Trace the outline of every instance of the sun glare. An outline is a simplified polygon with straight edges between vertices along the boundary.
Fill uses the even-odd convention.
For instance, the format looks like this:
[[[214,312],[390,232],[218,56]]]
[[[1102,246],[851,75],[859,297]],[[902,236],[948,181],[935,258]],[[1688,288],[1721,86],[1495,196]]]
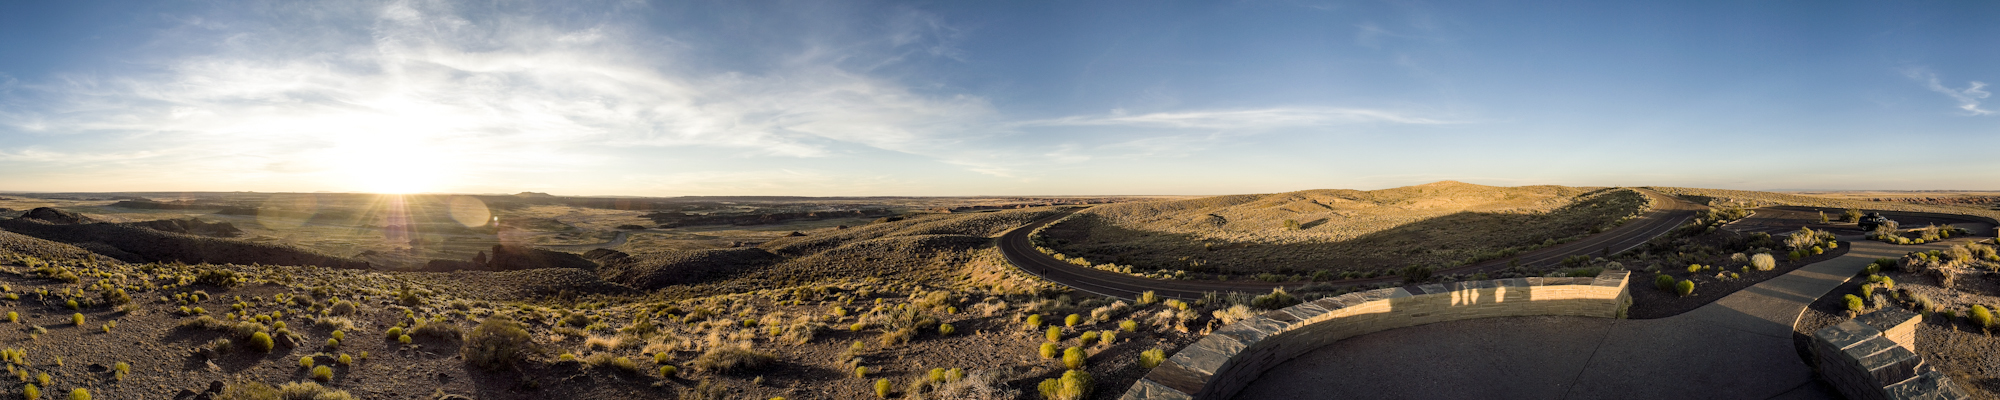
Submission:
[[[416,150],[426,144],[422,134],[409,133],[405,134],[350,135],[343,138],[343,143],[328,153],[336,172],[350,190],[384,194],[410,194],[439,191],[446,175],[450,175],[449,166],[456,164],[448,160],[450,153]]]

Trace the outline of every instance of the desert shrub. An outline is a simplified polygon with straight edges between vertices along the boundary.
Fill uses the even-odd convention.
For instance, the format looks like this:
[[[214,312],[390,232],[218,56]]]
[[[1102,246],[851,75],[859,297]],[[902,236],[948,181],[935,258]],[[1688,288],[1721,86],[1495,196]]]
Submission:
[[[1083,368],[1087,357],[1084,351],[1079,347],[1071,347],[1064,350],[1062,359],[1063,364],[1068,368],[1074,370]]]
[[[1991,328],[1994,324],[1994,317],[1991,311],[1986,307],[1982,305],[1973,305],[1967,316],[1970,321],[1976,326],[1983,328]]]
[[[672,378],[678,372],[678,368],[674,366],[670,365],[661,366],[658,370],[659,374],[664,378]]]
[[[414,336],[442,340],[455,340],[460,339],[463,335],[462,330],[455,324],[439,319],[433,319],[431,320],[421,320],[412,331]]]
[[[539,353],[533,342],[532,336],[517,322],[503,317],[489,317],[484,320],[467,335],[461,349],[461,354],[467,363],[491,370],[500,370],[510,368],[517,362],[530,355]]]
[[[1054,343],[1042,343],[1039,349],[1039,353],[1042,358],[1047,359],[1055,358],[1059,353],[1058,346]]]
[[[1092,390],[1093,380],[1089,374],[1080,370],[1072,369],[1067,371],[1059,378],[1045,380],[1038,385],[1038,390],[1045,400],[1078,400],[1087,398]]]
[[[403,328],[399,326],[395,326],[388,329],[385,333],[386,338],[390,340],[394,340],[399,337],[404,336]]]
[[[100,293],[100,297],[106,304],[117,305],[122,305],[131,303],[131,297],[124,289],[106,289]]]
[[[314,382],[302,382],[284,383],[276,388],[257,382],[244,382],[227,385],[221,394],[216,396],[216,400],[355,400],[354,396],[344,391],[324,387]]]
[[[1087,346],[1098,340],[1101,334],[1095,331],[1088,331],[1090,332],[1085,332],[1079,336],[1079,346]]]
[[[86,321],[85,315],[78,313],[74,313],[72,316],[72,321],[74,325],[79,327],[84,325]]]
[[[250,335],[247,343],[252,349],[261,352],[269,352],[275,347],[275,343],[272,337],[267,333],[259,331]]]
[[[1285,291],[1281,288],[1274,288],[1271,293],[1255,297],[1251,300],[1251,305],[1258,308],[1272,310],[1284,308],[1301,303],[1300,300]]]
[[[1776,261],[1774,257],[1769,254],[1759,253],[1750,257],[1750,264],[1757,269],[1761,271],[1769,271],[1775,269]]]
[[[1030,330],[1039,329],[1042,324],[1042,319],[1040,314],[1031,314],[1025,319],[1024,324],[1025,328]]]
[[[1243,305],[1235,305],[1228,308],[1214,311],[1211,314],[1225,325],[1233,324],[1239,321],[1250,318],[1254,315],[1248,307]]]
[[[352,364],[353,358],[349,355],[344,353],[339,355],[336,359],[336,363],[339,365],[346,366]]]
[[[902,327],[898,328],[886,328],[878,338],[878,341],[885,347],[894,346],[908,343],[916,336],[917,330],[912,327]]]
[[[874,390],[878,397],[884,399],[888,398],[891,393],[892,384],[888,379],[883,378],[877,380],[874,384]]]
[[[1862,298],[1851,294],[1843,295],[1845,307],[1850,311],[1859,312],[1866,308]]]
[[[951,324],[940,324],[938,327],[938,332],[940,336],[947,336],[952,335],[955,331],[955,327]]]
[[[1143,306],[1152,304],[1158,302],[1158,297],[1154,291],[1146,291],[1139,294],[1136,298],[1136,304]]]
[[[1077,314],[1070,314],[1065,317],[1064,322],[1065,326],[1069,327],[1073,327],[1081,323],[1082,319],[1081,315]]]
[[[1434,273],[1434,268],[1426,266],[1414,265],[1410,265],[1402,270],[1402,275],[1406,283],[1419,283],[1429,281]]]
[[[410,344],[414,341],[412,336],[406,334],[397,337],[397,342],[401,344]]]
[[[115,362],[112,368],[114,375],[114,380],[121,381],[124,377],[130,373],[130,365],[125,362]]]
[[[328,309],[332,314],[341,316],[352,315],[357,311],[354,303],[349,301],[335,301]]]
[[[237,274],[233,271],[225,269],[206,269],[199,272],[196,278],[196,282],[202,284],[221,287],[235,287],[238,283]]]
[[[1936,311],[1935,304],[1928,296],[1910,291],[1908,297],[1910,301],[1920,313],[1931,313]]]
[[[1691,295],[1694,291],[1696,285],[1690,280],[1682,280],[1675,284],[1675,291],[1678,295],[1683,297]]]
[[[309,356],[304,356],[299,359],[299,364],[301,368],[309,368],[313,367],[315,363],[313,357]]]
[[[38,388],[35,384],[30,383],[23,386],[23,397],[28,400],[38,400],[41,394]]]
[[[1051,326],[1046,332],[1045,337],[1048,342],[1057,342],[1061,341],[1063,334],[1063,330],[1059,327]]]
[[[1126,332],[1135,332],[1138,325],[1136,321],[1128,320],[1119,321],[1118,325],[1120,329]]]
[[[1676,281],[1672,276],[1665,274],[1660,274],[1655,276],[1655,287],[1663,291],[1673,292]]]
[[[696,357],[689,365],[699,371],[729,374],[749,371],[763,368],[775,362],[776,356],[770,353],[756,350],[743,346],[728,346],[712,349]]]
[[[319,366],[312,368],[311,373],[312,378],[323,383],[329,381],[333,378],[333,370],[328,366]]]
[[[1162,349],[1155,348],[1143,351],[1139,354],[1139,359],[1138,363],[1141,368],[1146,369],[1150,369],[1155,368],[1159,365],[1166,359],[1166,355]]]
[[[1862,285],[1859,289],[1859,293],[1861,298],[1873,298],[1873,286],[1869,285]]]
[[[585,363],[595,367],[605,368],[606,367],[630,374],[638,374],[642,371],[634,361],[627,357],[621,356],[616,356],[606,353],[598,353],[586,358]]]

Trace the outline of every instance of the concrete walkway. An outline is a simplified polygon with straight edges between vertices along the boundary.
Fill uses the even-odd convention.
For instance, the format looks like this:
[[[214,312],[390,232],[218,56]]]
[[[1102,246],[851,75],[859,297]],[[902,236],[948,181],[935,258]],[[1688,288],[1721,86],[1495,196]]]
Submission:
[[[1624,320],[1575,317],[1520,317],[1448,322],[1375,333],[1340,341],[1274,368],[1238,394],[1237,399],[1431,399],[1435,398],[1642,399],[1836,399],[1840,397],[1815,384],[1810,370],[1793,348],[1792,327],[1807,305],[1863,270],[1873,260],[1937,246],[1897,246],[1843,236],[1853,244],[1847,255],[1803,267],[1737,292],[1688,313],[1662,319]],[[1652,290],[1649,279],[1635,277],[1633,290]]]

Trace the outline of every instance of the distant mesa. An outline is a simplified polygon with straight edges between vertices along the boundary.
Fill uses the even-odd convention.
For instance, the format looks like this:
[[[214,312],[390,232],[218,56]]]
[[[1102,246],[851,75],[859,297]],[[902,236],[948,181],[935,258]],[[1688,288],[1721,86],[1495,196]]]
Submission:
[[[80,224],[93,223],[98,221],[78,213],[66,211],[50,207],[40,207],[31,210],[19,218],[39,221],[51,224],[71,225]]]
[[[115,207],[138,209],[180,210],[197,209],[221,209],[228,206],[213,204],[202,204],[190,202],[159,202],[141,198],[142,199],[120,201],[109,205]]]
[[[523,198],[552,198],[557,197],[547,193],[537,192],[521,192],[512,196]]]

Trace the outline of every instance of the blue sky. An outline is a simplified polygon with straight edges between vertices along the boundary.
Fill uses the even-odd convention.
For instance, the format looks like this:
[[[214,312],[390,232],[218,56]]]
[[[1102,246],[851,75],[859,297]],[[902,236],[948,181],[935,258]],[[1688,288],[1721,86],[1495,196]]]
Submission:
[[[1448,180],[1497,185],[1682,186],[1746,189],[2000,189],[2000,109],[1986,83],[2000,81],[2000,2],[1189,2],[349,1],[311,2],[7,2],[0,11],[0,191],[311,191],[548,192],[573,195],[958,195],[1263,193],[1319,188],[1374,189]]]

